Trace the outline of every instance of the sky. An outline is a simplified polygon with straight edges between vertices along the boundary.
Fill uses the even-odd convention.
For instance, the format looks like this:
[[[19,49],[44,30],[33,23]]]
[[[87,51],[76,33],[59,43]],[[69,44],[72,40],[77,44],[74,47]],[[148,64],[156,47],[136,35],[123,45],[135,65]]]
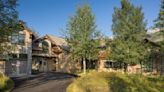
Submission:
[[[61,37],[63,34],[64,33],[60,30],[65,30],[66,28],[66,26],[70,17],[74,15],[76,10],[77,5],[82,5],[84,1],[88,2],[92,9],[93,14],[95,14],[96,20],[97,30],[101,31],[104,35],[108,36],[112,36],[111,26],[112,24],[112,16],[114,9],[114,7],[119,7],[120,5],[120,0],[18,0],[18,5],[17,9],[19,13],[19,18],[25,22],[27,23],[28,27],[29,27],[33,30],[37,31],[41,36],[43,36],[47,34],[50,34]],[[162,0],[129,0],[136,6],[141,6],[143,7],[143,11],[145,15],[145,21],[147,21],[147,28],[149,28],[154,25],[153,20],[155,20],[157,17],[159,12],[160,6],[160,1]]]

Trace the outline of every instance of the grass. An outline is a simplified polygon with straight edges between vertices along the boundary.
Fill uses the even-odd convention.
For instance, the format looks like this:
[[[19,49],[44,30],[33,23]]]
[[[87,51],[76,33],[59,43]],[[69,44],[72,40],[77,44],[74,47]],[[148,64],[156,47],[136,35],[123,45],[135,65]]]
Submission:
[[[10,92],[10,90],[14,87],[14,83],[10,78],[5,76],[1,74],[0,75],[0,92]]]
[[[164,77],[148,77],[141,75],[133,74],[133,75],[118,73],[112,73],[114,72],[109,73],[101,72],[102,73],[95,72],[91,72],[85,75],[82,75],[82,76],[74,80],[72,84],[71,83],[67,89],[67,92],[164,92]]]
[[[67,92],[101,92],[103,89],[103,92],[108,92],[109,91],[108,88],[108,84],[105,79],[106,78],[100,78],[97,76],[93,76],[90,74],[86,74],[88,75],[81,75],[83,76],[75,80],[74,81],[71,85],[69,85],[68,89],[67,87]]]

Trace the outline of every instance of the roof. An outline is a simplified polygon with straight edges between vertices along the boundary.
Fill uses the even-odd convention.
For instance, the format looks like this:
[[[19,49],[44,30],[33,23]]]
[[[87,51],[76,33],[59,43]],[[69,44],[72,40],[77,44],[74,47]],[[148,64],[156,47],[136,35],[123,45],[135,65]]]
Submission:
[[[48,34],[50,35],[45,35],[50,38],[51,41],[54,41],[51,43],[53,43],[58,46],[67,51],[69,51],[69,47],[68,44],[65,39],[55,36]]]
[[[63,46],[67,45],[67,43],[65,39],[57,37],[58,36],[54,36],[49,34],[50,35],[47,35],[55,44],[59,46]]]
[[[164,41],[164,38],[161,32],[160,31],[156,31],[158,32],[155,32],[147,34],[147,37],[146,38],[150,41],[156,43],[163,41]]]
[[[24,21],[20,20],[19,19],[19,24],[23,29],[24,30],[28,31],[34,38],[37,38],[38,37],[37,33],[31,30]]]

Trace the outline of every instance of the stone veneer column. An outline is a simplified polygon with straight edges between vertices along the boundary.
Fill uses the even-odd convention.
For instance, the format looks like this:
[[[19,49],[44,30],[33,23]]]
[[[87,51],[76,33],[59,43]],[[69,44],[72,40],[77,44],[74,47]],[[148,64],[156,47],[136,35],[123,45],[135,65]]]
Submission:
[[[27,56],[28,54],[27,59],[27,74],[30,75],[31,75],[32,67],[32,47],[30,45],[27,50],[28,53]]]

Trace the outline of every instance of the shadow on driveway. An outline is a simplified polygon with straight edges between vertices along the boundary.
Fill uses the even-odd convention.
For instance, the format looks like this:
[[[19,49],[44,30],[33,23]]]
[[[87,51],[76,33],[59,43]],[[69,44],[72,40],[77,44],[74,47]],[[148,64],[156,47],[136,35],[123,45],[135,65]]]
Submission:
[[[14,92],[66,92],[66,89],[68,85],[72,82],[73,78],[78,77],[75,75],[65,73],[53,72],[49,72],[47,73],[42,73],[35,75],[33,75],[29,77],[25,76],[26,77],[11,78],[13,79],[15,83],[15,88],[11,91]]]

